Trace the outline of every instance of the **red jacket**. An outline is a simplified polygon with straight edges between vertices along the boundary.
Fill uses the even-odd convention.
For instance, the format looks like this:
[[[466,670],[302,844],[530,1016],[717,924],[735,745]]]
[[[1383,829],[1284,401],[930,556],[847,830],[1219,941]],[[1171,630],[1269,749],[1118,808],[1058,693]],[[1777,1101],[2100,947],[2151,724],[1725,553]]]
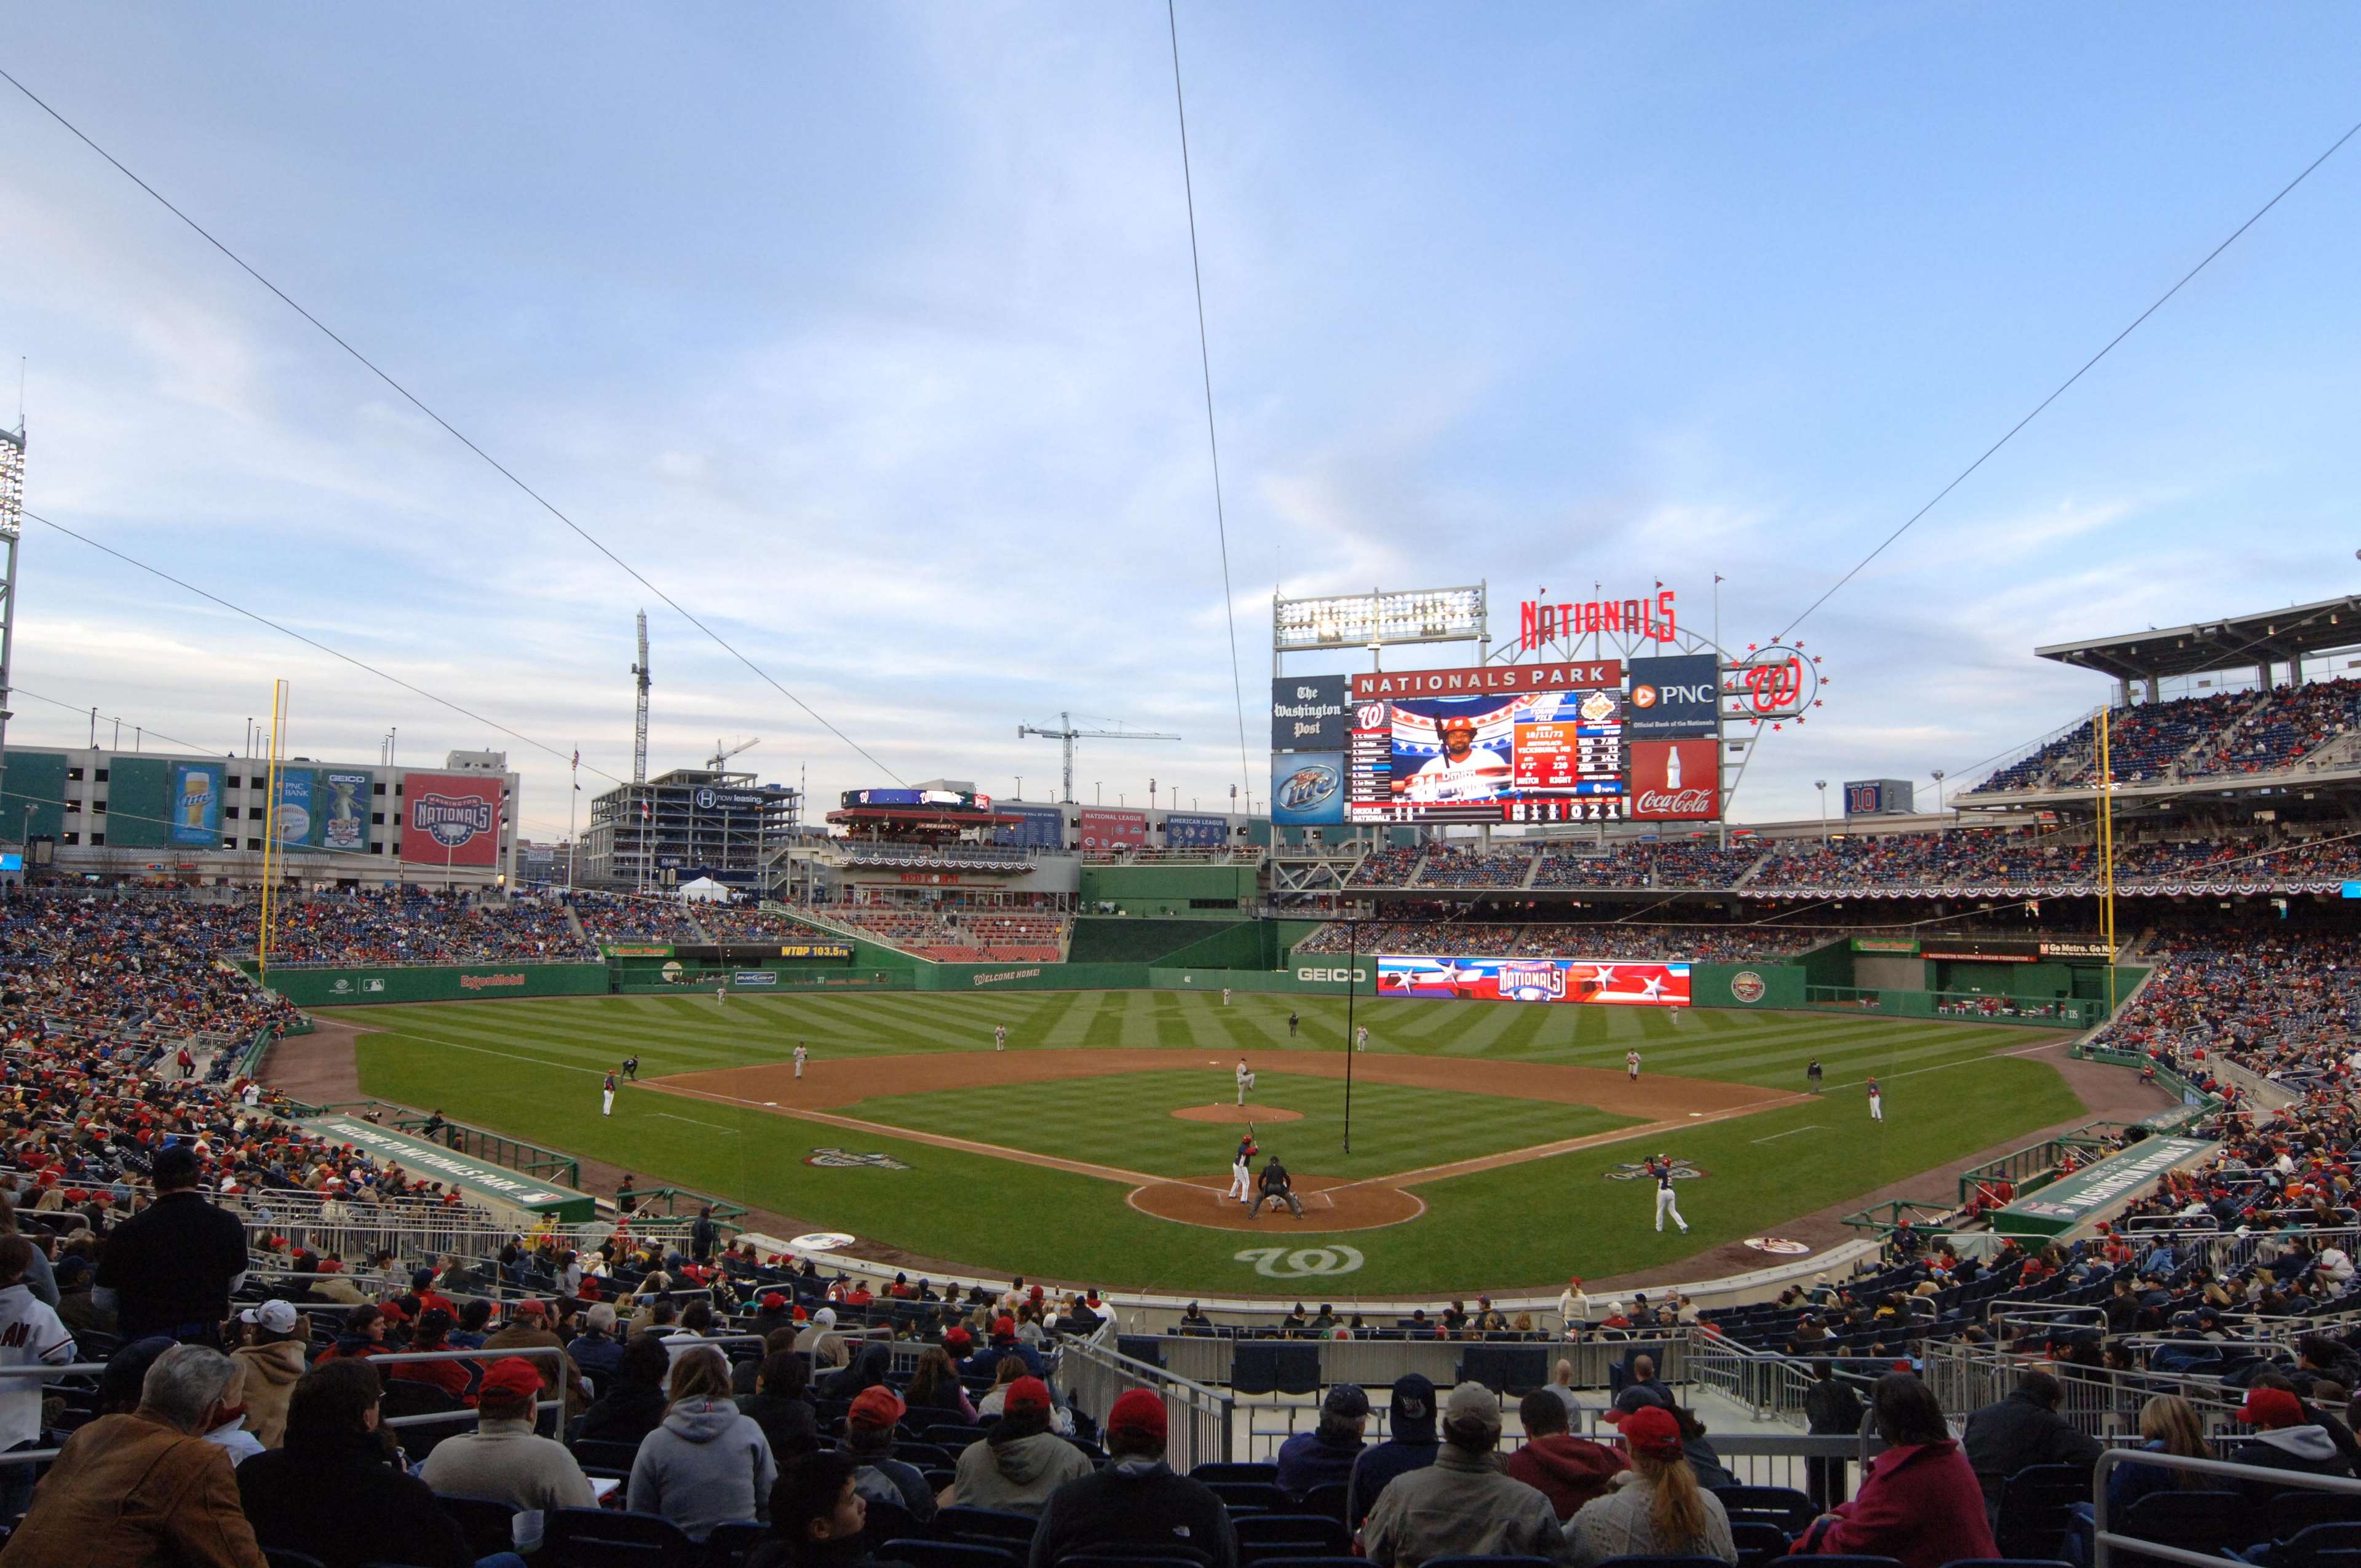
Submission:
[[[1621,1453],[1603,1444],[1559,1432],[1528,1441],[1507,1457],[1505,1467],[1509,1476],[1539,1489],[1548,1497],[1560,1522],[1565,1523],[1584,1504],[1609,1492],[1610,1478],[1629,1466]]]
[[[1937,1443],[1894,1447],[1872,1461],[1858,1496],[1835,1510],[1831,1526],[1820,1532],[1814,1550],[1822,1554],[1884,1555],[1897,1559],[1905,1568],[1935,1568],[1963,1558],[1997,1558],[1999,1554],[1989,1528],[1980,1483],[1957,1442],[1947,1440]]]

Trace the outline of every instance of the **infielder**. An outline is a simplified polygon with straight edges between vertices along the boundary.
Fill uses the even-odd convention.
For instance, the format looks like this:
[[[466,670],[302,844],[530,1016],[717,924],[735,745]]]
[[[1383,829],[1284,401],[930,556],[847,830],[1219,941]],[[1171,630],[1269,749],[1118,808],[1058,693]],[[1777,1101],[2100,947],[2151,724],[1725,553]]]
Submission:
[[[1291,1039],[1297,1036],[1300,1022],[1299,1014],[1291,1009],[1288,1020],[1289,1035]],[[2356,1055],[2361,1055],[2361,1052],[2356,1052]]]
[[[808,1054],[807,1047],[800,1041],[793,1052],[794,1078],[799,1081],[804,1075],[805,1068]]]
[[[602,1088],[602,1116],[610,1117],[617,1091],[617,1075],[610,1070],[604,1077]]]
[[[1648,1170],[1656,1181],[1655,1217],[1655,1230],[1661,1234],[1666,1219],[1668,1215],[1685,1235],[1689,1228],[1677,1210],[1675,1188],[1674,1167],[1668,1156],[1660,1154],[1648,1163]]]
[[[1005,1025],[995,1025],[994,1033],[994,1047],[996,1052],[1005,1051],[1007,1033]]]
[[[1255,1076],[1242,1057],[1235,1069],[1235,1076],[1237,1090],[1237,1103],[1241,1108],[1245,1104],[1246,1095],[1254,1087]]]
[[[1636,1049],[1626,1052],[1627,1079],[1631,1081],[1636,1081],[1640,1075],[1642,1057],[1640,1053]]]
[[[1823,1080],[1823,1067],[1816,1057],[1809,1061],[1806,1070],[1808,1087],[1811,1092],[1817,1093],[1821,1091]]]
[[[1365,1025],[1356,1027],[1355,1048],[1358,1051],[1366,1051],[1368,1044],[1368,1028]]]
[[[1883,1120],[1881,1091],[1873,1076],[1867,1080],[1866,1089],[1869,1110],[1872,1121],[1880,1122]]]
[[[626,1057],[621,1064],[621,1070],[625,1080],[637,1082],[639,1074],[640,1061],[636,1055]]]
[[[1243,1203],[1253,1203],[1250,1161],[1258,1151],[1250,1132],[1242,1135],[1234,1156],[1233,1179],[1225,1197],[1234,1198]]]

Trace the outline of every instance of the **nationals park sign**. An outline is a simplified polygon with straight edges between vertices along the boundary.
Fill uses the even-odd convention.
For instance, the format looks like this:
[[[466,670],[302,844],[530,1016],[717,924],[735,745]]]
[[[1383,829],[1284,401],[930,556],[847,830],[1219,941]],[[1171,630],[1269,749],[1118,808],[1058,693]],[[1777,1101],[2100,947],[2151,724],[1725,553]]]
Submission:
[[[2147,1191],[2163,1174],[2210,1157],[2220,1146],[2217,1142],[2188,1137],[2151,1137],[2049,1184],[1998,1211],[1993,1217],[1992,1228],[2000,1234],[2022,1237],[2056,1237],[2081,1226],[2113,1217]]]
[[[298,1124],[313,1135],[335,1145],[347,1145],[369,1154],[382,1163],[397,1163],[409,1172],[456,1186],[478,1201],[547,1217],[562,1223],[581,1223],[596,1218],[595,1200],[588,1194],[542,1181],[525,1174],[486,1162],[438,1145],[355,1117],[333,1116],[302,1120]]]

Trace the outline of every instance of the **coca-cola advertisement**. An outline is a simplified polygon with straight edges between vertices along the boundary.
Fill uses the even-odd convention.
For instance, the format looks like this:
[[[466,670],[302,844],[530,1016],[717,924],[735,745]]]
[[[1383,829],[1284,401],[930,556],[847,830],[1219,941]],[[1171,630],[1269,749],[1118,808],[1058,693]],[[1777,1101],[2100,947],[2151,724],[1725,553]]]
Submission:
[[[1712,739],[1676,740],[1633,740],[1627,748],[1631,762],[1631,817],[1636,820],[1712,820],[1719,816],[1718,741]]]

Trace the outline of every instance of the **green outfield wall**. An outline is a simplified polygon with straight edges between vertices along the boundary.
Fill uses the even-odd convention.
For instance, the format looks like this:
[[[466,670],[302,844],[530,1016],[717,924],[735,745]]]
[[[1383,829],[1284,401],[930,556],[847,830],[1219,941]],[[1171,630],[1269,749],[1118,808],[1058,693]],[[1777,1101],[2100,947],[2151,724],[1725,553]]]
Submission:
[[[309,1007],[524,997],[605,994],[610,990],[610,974],[605,964],[531,964],[329,969],[272,969],[268,985],[298,1006]],[[239,965],[251,978],[255,966],[244,959]]]

